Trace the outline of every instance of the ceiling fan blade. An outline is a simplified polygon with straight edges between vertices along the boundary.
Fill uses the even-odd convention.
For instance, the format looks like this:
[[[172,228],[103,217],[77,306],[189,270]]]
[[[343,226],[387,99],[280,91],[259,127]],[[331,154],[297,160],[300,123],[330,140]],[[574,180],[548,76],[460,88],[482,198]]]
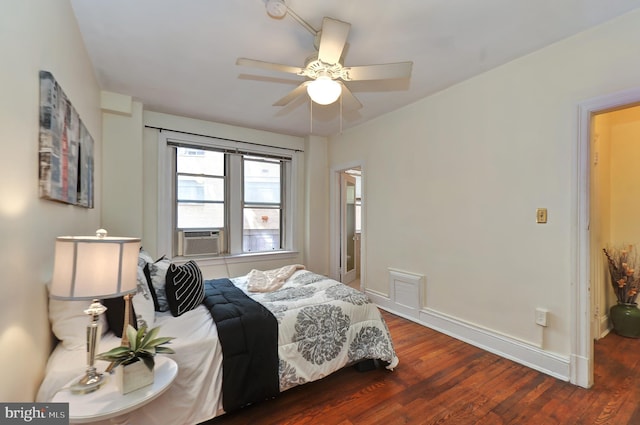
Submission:
[[[236,65],[253,67],[271,70],[288,73],[297,74],[299,75],[302,71],[303,68],[286,65],[256,60],[244,58],[237,58]]]
[[[413,62],[403,62],[383,64],[347,67],[349,77],[347,81],[366,80],[397,79],[402,78],[409,78],[411,74]]]
[[[305,81],[290,92],[282,98],[273,104],[273,106],[285,106],[292,101],[298,97],[306,93],[306,86],[312,81]]]
[[[351,24],[347,23],[328,17],[324,17],[320,36],[320,40],[318,50],[318,59],[323,62],[331,65],[338,63],[342,54],[350,30]]]
[[[342,87],[342,96],[343,108],[347,110],[356,110],[362,108],[363,105],[361,103],[353,94],[346,85],[339,81]]]

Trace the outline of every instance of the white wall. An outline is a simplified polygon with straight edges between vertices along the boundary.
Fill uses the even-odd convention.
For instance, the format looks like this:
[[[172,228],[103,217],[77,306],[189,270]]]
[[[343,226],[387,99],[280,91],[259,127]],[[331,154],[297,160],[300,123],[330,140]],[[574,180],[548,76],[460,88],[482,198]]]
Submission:
[[[640,246],[640,181],[638,175],[640,160],[640,106],[610,113],[611,163],[611,234],[611,243],[616,244],[632,243]]]
[[[102,97],[103,119],[103,215],[102,226],[113,236],[135,237],[142,238],[144,217],[143,204],[143,152],[142,145],[143,123],[143,105],[139,102],[135,102],[129,96],[103,92]],[[121,102],[110,102],[114,97]]]
[[[640,249],[640,221],[637,213],[640,209],[640,183],[637,176],[638,163],[640,162],[640,106],[628,108],[599,115],[594,118],[594,131],[598,136],[598,152],[605,154],[599,158],[597,167],[601,167],[608,171],[608,178],[603,178],[601,191],[609,194],[598,207],[598,214],[602,216],[601,223],[597,223],[604,230],[602,240],[598,248],[633,244]],[[600,297],[601,329],[608,330],[608,324],[605,320],[609,312],[609,308],[617,302],[615,294],[612,289],[607,269],[605,267]]]
[[[329,174],[327,152],[327,138],[311,135],[306,138],[305,145],[306,174],[305,183],[305,219],[306,225],[304,243],[304,264],[310,270],[323,275],[329,275],[329,218],[328,214],[329,196]]]
[[[0,98],[0,138],[4,151],[0,158],[0,232],[2,243],[0,266],[2,270],[0,308],[0,397],[3,402],[34,400],[51,346],[51,341],[47,313],[47,296],[45,286],[51,279],[55,237],[62,235],[93,234],[100,224],[101,190],[101,121],[99,105],[99,90],[68,0],[5,0],[0,3],[0,79],[3,83]],[[71,101],[95,141],[95,209],[86,209],[39,199],[38,192],[39,70],[50,70]]]
[[[570,350],[570,295],[574,275],[572,227],[576,225],[576,198],[577,115],[579,102],[609,93],[640,86],[640,12],[634,12],[488,72],[330,139],[329,166],[361,159],[367,162],[363,199],[367,199],[366,288],[374,293],[388,295],[388,267],[422,274],[427,278],[423,308],[448,320],[472,325],[476,330],[487,330],[497,339],[503,337],[514,346],[538,347],[566,363]],[[549,310],[549,326],[543,329],[534,323],[534,311],[538,306]],[[535,214],[538,207],[548,208],[549,223],[536,225]]]

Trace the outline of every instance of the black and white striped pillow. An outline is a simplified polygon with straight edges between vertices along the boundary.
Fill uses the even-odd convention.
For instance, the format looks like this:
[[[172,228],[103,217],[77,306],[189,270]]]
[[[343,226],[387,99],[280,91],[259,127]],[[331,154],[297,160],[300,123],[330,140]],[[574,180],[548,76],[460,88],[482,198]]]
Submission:
[[[204,286],[202,274],[196,263],[192,259],[186,263],[181,265],[170,264],[166,275],[166,293],[169,309],[173,316],[177,317],[197,307],[204,300]]]

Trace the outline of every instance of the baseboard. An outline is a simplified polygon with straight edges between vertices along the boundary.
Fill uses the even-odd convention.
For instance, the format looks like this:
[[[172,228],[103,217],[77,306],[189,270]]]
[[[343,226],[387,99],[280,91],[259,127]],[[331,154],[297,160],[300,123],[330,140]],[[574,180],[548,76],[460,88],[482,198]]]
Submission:
[[[375,291],[366,290],[367,296],[381,308],[392,313],[477,347],[564,381],[570,381],[570,361],[568,357],[560,356],[543,350],[535,346],[497,332],[468,323],[428,308],[417,309],[409,312],[406,306],[397,306],[389,297]]]
[[[609,325],[609,316],[605,315],[600,317],[599,324],[599,334],[598,339],[602,338],[607,335],[610,331],[611,329]]]

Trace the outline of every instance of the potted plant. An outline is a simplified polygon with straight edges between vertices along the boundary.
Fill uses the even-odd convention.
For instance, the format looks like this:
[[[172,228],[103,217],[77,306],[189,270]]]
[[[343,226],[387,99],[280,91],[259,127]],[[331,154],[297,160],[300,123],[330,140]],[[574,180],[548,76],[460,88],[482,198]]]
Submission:
[[[638,268],[640,264],[634,245],[629,245],[622,248],[615,248],[603,249],[608,262],[609,273],[611,278],[611,284],[617,299],[617,304],[611,307],[610,312],[610,316],[613,326],[614,331],[623,336],[636,338],[640,338],[640,311],[636,302],[640,288],[640,271]]]
[[[171,337],[157,337],[160,327],[149,330],[144,326],[137,330],[129,324],[126,330],[129,345],[122,345],[97,355],[96,359],[112,362],[112,367],[115,368],[116,383],[121,393],[125,394],[153,383],[154,372],[153,371],[155,363],[154,358],[156,354],[174,354],[173,349],[163,346],[175,338]]]

